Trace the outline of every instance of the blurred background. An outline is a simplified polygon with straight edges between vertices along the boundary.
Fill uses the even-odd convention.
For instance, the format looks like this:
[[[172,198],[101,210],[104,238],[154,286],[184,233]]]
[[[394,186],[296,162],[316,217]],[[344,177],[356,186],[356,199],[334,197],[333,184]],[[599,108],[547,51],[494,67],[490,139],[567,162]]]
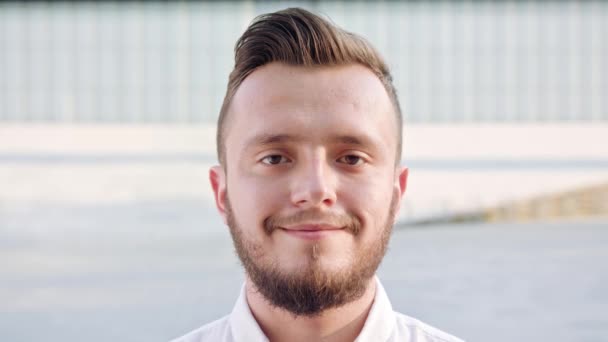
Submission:
[[[379,272],[395,308],[470,341],[604,341],[608,339],[608,145],[608,1],[302,1],[38,2],[0,2],[0,341],[166,341],[230,312],[244,278],[227,232],[214,208],[207,169],[215,163],[215,124],[233,62],[234,43],[250,21],[259,14],[297,5],[325,15],[344,28],[363,35],[381,51],[391,67],[405,115],[403,162],[410,167],[410,182],[388,254]]]

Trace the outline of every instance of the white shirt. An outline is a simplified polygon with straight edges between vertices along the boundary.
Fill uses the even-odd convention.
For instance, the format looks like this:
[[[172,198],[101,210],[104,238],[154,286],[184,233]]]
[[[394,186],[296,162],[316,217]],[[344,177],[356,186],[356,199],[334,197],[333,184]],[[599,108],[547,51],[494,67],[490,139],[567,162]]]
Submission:
[[[354,342],[377,342],[381,341],[388,342],[396,341],[405,342],[464,342],[462,340],[439,330],[415,319],[394,311],[386,293],[378,278],[376,278],[376,290],[374,302],[362,330]],[[231,314],[208,324],[181,337],[171,342],[268,342],[268,338],[264,334],[251,312],[246,299],[245,285],[243,286],[239,297]]]

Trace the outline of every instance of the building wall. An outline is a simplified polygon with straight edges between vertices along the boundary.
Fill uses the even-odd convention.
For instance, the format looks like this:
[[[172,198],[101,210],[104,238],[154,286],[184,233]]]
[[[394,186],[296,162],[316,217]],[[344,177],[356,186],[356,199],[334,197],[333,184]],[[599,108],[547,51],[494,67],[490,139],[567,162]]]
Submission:
[[[407,122],[535,122],[558,121],[607,121],[608,115],[608,1],[513,1],[491,2],[458,1],[378,2],[314,1],[257,3],[250,1],[225,2],[57,2],[0,2],[0,122],[213,122],[217,116],[233,61],[233,47],[236,39],[255,15],[296,4],[325,14],[344,28],[362,34],[378,47],[391,65]]]

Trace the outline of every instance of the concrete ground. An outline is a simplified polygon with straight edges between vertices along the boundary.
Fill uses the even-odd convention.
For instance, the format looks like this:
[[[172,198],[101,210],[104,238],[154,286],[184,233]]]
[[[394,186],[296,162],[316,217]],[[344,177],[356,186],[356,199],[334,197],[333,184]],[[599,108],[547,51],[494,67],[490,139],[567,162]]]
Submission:
[[[207,168],[215,163],[213,126],[5,125],[0,125],[0,320],[0,337],[12,341],[56,340],[123,341],[165,341],[228,313],[242,283],[242,272],[232,248],[232,242],[214,208],[207,178]],[[472,224],[436,226],[432,229],[406,229],[396,231],[379,273],[396,309],[471,341],[604,341],[608,335],[605,313],[607,268],[603,262],[608,250],[606,220],[545,224]],[[406,126],[404,161],[411,169],[411,177],[402,211],[402,220],[412,220],[473,208],[490,207],[506,201],[605,182],[608,175],[608,124],[600,125],[552,125],[502,126],[496,125]]]

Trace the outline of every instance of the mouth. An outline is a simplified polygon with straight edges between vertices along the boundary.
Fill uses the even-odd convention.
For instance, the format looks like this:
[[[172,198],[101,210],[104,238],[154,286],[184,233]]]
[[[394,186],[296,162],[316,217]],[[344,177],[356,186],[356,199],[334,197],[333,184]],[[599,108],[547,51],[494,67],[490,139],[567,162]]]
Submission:
[[[281,230],[291,236],[302,239],[309,240],[318,240],[332,235],[340,232],[344,231],[345,227],[338,227],[326,225],[317,225],[314,224],[310,225],[302,225],[290,227],[280,227]]]

